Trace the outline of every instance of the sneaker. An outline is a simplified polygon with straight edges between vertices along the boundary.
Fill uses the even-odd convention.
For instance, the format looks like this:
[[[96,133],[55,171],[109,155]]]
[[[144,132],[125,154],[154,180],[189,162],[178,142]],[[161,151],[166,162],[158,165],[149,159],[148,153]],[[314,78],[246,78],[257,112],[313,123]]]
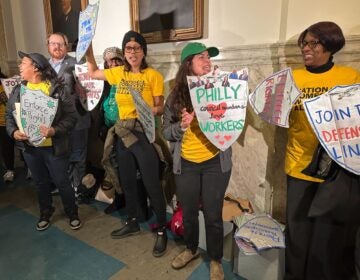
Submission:
[[[135,219],[128,219],[123,227],[117,230],[112,231],[111,234],[111,238],[116,239],[120,239],[124,238],[128,236],[135,235],[139,233],[140,233],[140,229],[139,225]]]
[[[32,178],[32,174],[29,168],[27,170],[26,179],[28,180]]]
[[[51,208],[45,211],[44,211],[40,214],[40,218],[37,224],[36,229],[39,231],[43,231],[47,229],[50,225],[50,219],[56,208],[52,207]]]
[[[71,217],[69,223],[70,227],[72,230],[76,230],[80,228],[82,225],[82,224],[78,216],[79,215],[75,215]]]
[[[223,280],[224,278],[224,274],[223,270],[222,265],[220,262],[212,260],[210,263],[210,280]]]
[[[199,253],[196,251],[194,254],[190,249],[186,249],[181,253],[172,261],[171,266],[175,269],[179,269],[184,267],[190,262],[195,259],[199,256]]]
[[[7,182],[12,182],[14,179],[15,175],[13,170],[7,170],[5,174],[3,176],[4,181]]]
[[[152,253],[154,257],[160,257],[164,255],[166,251],[167,245],[167,239],[168,241],[166,229],[167,228],[163,227],[159,229],[158,229],[156,237],[156,239]]]

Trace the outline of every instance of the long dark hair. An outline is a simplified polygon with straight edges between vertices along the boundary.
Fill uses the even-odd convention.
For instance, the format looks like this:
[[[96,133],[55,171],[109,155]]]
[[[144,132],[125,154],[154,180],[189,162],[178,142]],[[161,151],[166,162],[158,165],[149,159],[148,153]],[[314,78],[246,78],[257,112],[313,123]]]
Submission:
[[[187,75],[193,75],[191,68],[192,62],[194,55],[191,55],[184,60],[180,66],[175,78],[175,84],[170,94],[171,98],[171,105],[175,110],[177,116],[180,117],[182,108],[186,108],[189,113],[194,111],[190,95],[187,79]]]
[[[44,81],[48,80],[49,81],[53,84],[58,83],[62,83],[62,80],[58,78],[58,76],[55,70],[54,70],[50,64],[49,64],[41,69],[38,68],[37,64],[33,61],[32,60],[33,65],[37,68],[40,74],[41,80]]]

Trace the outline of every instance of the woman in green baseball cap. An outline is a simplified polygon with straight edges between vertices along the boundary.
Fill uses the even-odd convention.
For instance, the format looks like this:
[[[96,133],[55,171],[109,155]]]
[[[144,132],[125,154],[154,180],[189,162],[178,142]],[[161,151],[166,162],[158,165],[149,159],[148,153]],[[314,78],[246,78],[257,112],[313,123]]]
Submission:
[[[188,43],[181,52],[181,64],[175,79],[175,85],[166,101],[164,112],[163,136],[169,141],[173,155],[173,171],[175,175],[177,196],[183,209],[184,233],[184,240],[187,248],[171,262],[172,268],[179,269],[185,266],[199,255],[197,251],[199,240],[199,226],[198,219],[199,203],[201,203],[205,219],[207,251],[211,260],[210,267],[210,273],[211,279],[223,279],[224,277],[221,261],[223,254],[223,225],[222,214],[223,200],[230,177],[232,165],[231,158],[231,148],[221,151],[210,142],[200,129],[191,101],[189,89],[187,82],[187,76],[200,76],[210,73],[212,69],[210,58],[219,55],[219,50],[215,47],[208,47],[200,43]]]

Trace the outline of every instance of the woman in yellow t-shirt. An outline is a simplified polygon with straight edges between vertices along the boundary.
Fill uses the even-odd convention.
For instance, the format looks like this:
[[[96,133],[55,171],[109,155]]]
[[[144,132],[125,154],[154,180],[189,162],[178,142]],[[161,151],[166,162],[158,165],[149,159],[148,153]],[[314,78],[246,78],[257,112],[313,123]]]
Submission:
[[[290,127],[288,131],[288,141],[286,150],[285,169],[287,176],[287,209],[286,232],[286,272],[285,279],[352,279],[353,273],[355,269],[354,260],[355,249],[354,236],[358,223],[338,222],[331,213],[326,213],[320,216],[313,216],[309,211],[313,202],[318,189],[322,188],[323,180],[314,174],[303,171],[311,162],[319,142],[306,117],[302,103],[306,99],[323,93],[338,85],[349,85],[360,82],[360,73],[354,69],[349,67],[334,65],[332,56],[345,45],[345,38],[339,26],[332,22],[318,22],[305,29],[298,38],[298,45],[301,51],[305,68],[294,70],[293,74],[296,85],[303,94],[293,107],[290,116]],[[351,199],[357,199],[357,205],[360,206],[360,177],[345,170],[333,162],[338,175],[332,174],[332,178],[336,178],[336,187],[342,188],[344,192],[348,189],[352,189],[356,194]],[[333,195],[322,201],[323,205],[328,205],[338,198]],[[355,212],[354,218],[359,216],[359,210],[347,208],[346,213]],[[350,195],[348,201],[344,203],[351,206]],[[346,219],[351,218],[346,215],[342,218]]]
[[[154,115],[162,115],[164,100],[163,93],[164,87],[162,74],[152,68],[148,67],[146,60],[147,50],[147,45],[143,36],[135,31],[129,31],[124,36],[122,44],[125,65],[103,70],[98,69],[91,45],[86,55],[89,75],[93,78],[107,81],[111,85],[117,85],[116,100],[119,111],[119,119],[115,125],[115,132],[117,136],[116,151],[119,178],[124,191],[128,218],[123,227],[110,233],[112,238],[118,239],[139,233],[140,229],[137,219],[139,206],[137,187],[137,170],[139,170],[157,219],[158,227],[155,243],[153,249],[153,256],[160,257],[165,253],[167,244],[166,223],[166,208],[165,199],[160,182],[159,173],[160,163],[158,155],[154,147],[147,139],[138,117],[133,99],[129,90],[129,86],[139,92],[144,101],[150,106]]]
[[[224,277],[221,261],[223,254],[223,227],[222,212],[224,195],[230,178],[232,165],[231,158],[231,147],[222,152],[210,142],[200,129],[191,100],[186,75],[199,76],[199,77],[210,72],[212,68],[210,58],[218,55],[219,51],[216,47],[208,47],[200,43],[188,43],[181,52],[181,64],[175,79],[175,85],[166,102],[164,113],[164,123],[163,132],[165,139],[169,140],[173,158],[173,171],[175,175],[176,189],[177,196],[183,209],[184,239],[187,248],[175,258],[171,264],[173,268],[178,269],[184,267],[199,255],[197,251],[199,240],[199,225],[198,220],[199,202],[202,206],[205,220],[207,252],[211,260],[210,267],[211,279],[223,279]]]
[[[36,189],[40,211],[40,218],[36,226],[37,231],[44,231],[50,226],[50,219],[55,210],[52,204],[52,182],[58,188],[65,212],[69,219],[69,224],[71,229],[75,230],[81,228],[81,222],[78,216],[78,208],[75,202],[75,194],[70,182],[68,174],[69,162],[69,133],[75,125],[76,121],[75,108],[68,92],[64,90],[63,84],[58,80],[57,75],[47,60],[43,55],[36,53],[26,53],[19,51],[18,54],[22,60],[19,66],[20,74],[23,80],[22,84],[15,87],[13,92],[8,102],[6,112],[6,126],[8,134],[14,139],[17,147],[22,150],[24,159],[32,174],[33,179],[36,185]],[[53,121],[50,127],[41,124],[39,128],[39,133],[41,137],[46,138],[39,146],[35,146],[28,142],[29,137],[19,129],[13,113],[15,110],[15,103],[20,102],[21,96],[20,89],[21,85],[31,90],[39,90],[53,98],[58,99],[58,107]]]

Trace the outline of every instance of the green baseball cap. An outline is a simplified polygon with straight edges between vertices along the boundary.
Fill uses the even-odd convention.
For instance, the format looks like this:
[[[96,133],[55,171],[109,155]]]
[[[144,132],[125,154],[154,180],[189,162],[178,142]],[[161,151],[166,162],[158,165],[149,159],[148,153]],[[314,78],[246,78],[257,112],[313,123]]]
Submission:
[[[203,52],[207,50],[210,56],[210,57],[214,57],[218,55],[220,53],[219,52],[218,48],[214,47],[207,47],[203,44],[198,42],[191,42],[193,43],[188,43],[183,49],[181,53],[181,62],[182,62],[188,57],[192,55],[198,54]]]

